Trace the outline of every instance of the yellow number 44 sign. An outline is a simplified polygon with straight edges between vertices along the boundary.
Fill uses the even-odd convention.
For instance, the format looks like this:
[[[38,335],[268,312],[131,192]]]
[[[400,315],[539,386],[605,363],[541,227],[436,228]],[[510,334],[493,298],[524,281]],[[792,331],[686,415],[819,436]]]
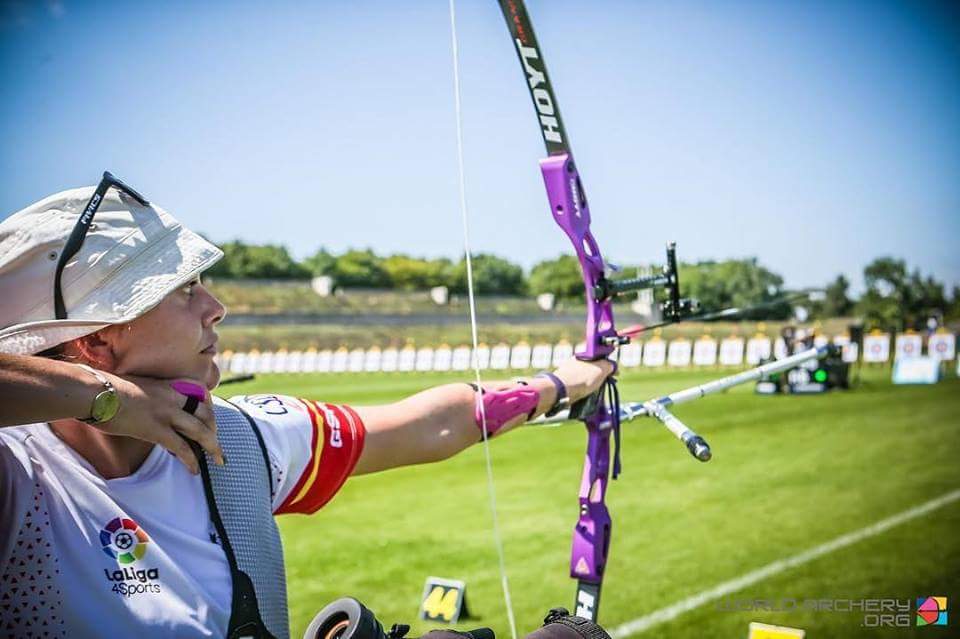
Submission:
[[[787,627],[771,625],[752,621],[749,625],[749,632],[748,639],[804,639],[805,635],[804,630]]]
[[[456,623],[461,616],[465,618],[469,617],[466,599],[466,585],[464,581],[446,579],[432,576],[427,578],[420,606],[420,618],[429,621],[445,623]]]

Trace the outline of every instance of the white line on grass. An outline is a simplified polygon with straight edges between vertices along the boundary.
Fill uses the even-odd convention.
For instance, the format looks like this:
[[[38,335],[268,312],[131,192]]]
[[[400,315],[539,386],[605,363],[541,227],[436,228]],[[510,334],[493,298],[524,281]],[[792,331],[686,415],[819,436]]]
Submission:
[[[645,631],[654,626],[671,620],[688,611],[754,584],[766,578],[813,560],[829,553],[882,533],[898,525],[926,514],[952,502],[960,499],[960,489],[958,489],[863,528],[841,536],[792,557],[776,561],[734,579],[722,583],[708,590],[698,593],[671,605],[623,624],[613,629],[610,634],[613,639],[619,639]]]

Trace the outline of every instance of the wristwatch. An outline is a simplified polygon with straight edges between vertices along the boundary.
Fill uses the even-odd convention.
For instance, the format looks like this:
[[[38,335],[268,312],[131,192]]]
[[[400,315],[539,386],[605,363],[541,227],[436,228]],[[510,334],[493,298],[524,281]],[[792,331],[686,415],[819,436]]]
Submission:
[[[97,394],[92,403],[90,413],[90,417],[84,418],[79,418],[79,420],[88,424],[100,424],[108,421],[115,417],[120,407],[120,401],[118,393],[110,381],[98,371],[84,364],[78,364],[78,366],[92,374],[104,386],[104,390]]]
[[[549,378],[556,388],[556,398],[554,404],[546,411],[545,416],[550,417],[569,407],[570,402],[565,385],[557,376],[550,372],[546,371],[541,371],[534,376],[538,378]]]

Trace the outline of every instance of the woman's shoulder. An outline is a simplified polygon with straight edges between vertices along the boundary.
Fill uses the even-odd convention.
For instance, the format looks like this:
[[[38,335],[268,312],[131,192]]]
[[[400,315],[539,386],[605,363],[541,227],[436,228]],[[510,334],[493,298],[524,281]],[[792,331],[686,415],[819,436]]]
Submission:
[[[226,400],[214,400],[214,404],[226,405],[240,410],[257,419],[258,422],[265,422],[269,423],[282,422],[292,419],[305,420],[309,423],[311,411],[310,402],[296,397],[279,394],[260,393],[248,395],[235,395]]]

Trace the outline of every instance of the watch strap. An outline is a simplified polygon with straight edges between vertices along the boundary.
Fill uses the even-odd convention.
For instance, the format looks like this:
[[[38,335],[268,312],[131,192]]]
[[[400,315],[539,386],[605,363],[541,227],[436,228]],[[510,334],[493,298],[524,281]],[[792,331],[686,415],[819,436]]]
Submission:
[[[82,422],[90,424],[97,424],[107,421],[116,415],[112,415],[106,419],[98,419],[95,414],[95,409],[97,400],[102,393],[109,393],[116,394],[115,386],[99,371],[85,364],[76,364],[78,366],[92,375],[104,386],[104,390],[96,395],[91,405],[91,416],[86,418],[77,418]]]

